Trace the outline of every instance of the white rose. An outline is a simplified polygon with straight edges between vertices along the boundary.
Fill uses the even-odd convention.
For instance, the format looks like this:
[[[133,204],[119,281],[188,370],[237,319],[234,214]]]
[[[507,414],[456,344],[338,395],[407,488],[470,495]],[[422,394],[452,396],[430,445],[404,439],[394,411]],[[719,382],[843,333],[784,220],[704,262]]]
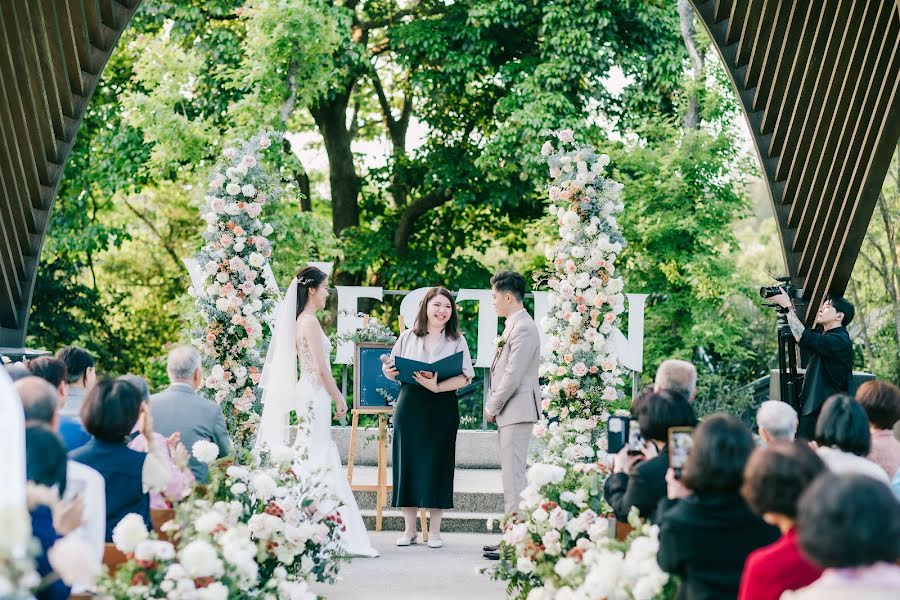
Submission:
[[[262,499],[269,499],[274,495],[278,484],[267,473],[258,473],[252,478],[251,485],[251,489]]]
[[[576,212],[572,211],[566,211],[561,218],[562,223],[566,228],[571,229],[577,226],[580,222],[580,217]]]
[[[256,252],[252,252],[250,256],[248,261],[250,265],[256,268],[260,267],[265,263],[265,258],[260,254]]]
[[[140,515],[133,513],[129,513],[119,521],[113,530],[112,537],[113,542],[119,550],[125,554],[133,553],[138,544],[148,539],[149,535],[143,519]]]
[[[251,198],[255,196],[257,192],[256,187],[251,184],[245,184],[241,189],[241,193],[246,197]]]
[[[180,550],[180,562],[187,572],[192,578],[203,577],[218,577],[222,575],[224,571],[222,562],[219,558],[215,549],[212,545],[205,541],[197,539],[190,542]]]
[[[541,150],[541,154],[544,156],[548,156],[548,155],[552,154],[554,149],[552,144],[550,141],[546,141],[542,146]]]
[[[226,191],[229,195],[234,196],[238,195],[241,191],[241,187],[238,183],[230,182],[226,187]]]
[[[227,468],[226,473],[228,476],[235,479],[244,480],[248,479],[250,475],[250,471],[245,467],[240,466],[236,465],[232,465]],[[215,367],[212,369],[215,370]]]
[[[526,537],[528,533],[528,527],[526,523],[516,523],[504,533],[503,539],[508,544],[513,546],[523,541]]]
[[[259,148],[264,150],[265,149],[269,148],[271,145],[271,139],[265,136],[260,138],[259,143]]]
[[[529,574],[533,572],[535,566],[532,560],[526,557],[522,557],[520,556],[517,560],[516,566],[516,570],[524,574]]]
[[[222,523],[221,515],[214,512],[208,512],[195,519],[194,524],[197,531],[204,534],[208,534],[219,525]]]
[[[557,138],[562,142],[566,143],[570,143],[574,141],[574,133],[572,129],[565,129],[557,132]]]
[[[215,444],[206,440],[199,440],[193,444],[191,451],[194,457],[199,461],[203,463],[208,464],[217,459],[219,454],[219,447]]]
[[[569,513],[559,507],[555,507],[550,514],[549,520],[552,526],[556,529],[560,529],[565,526],[565,525],[569,519]]]
[[[239,496],[247,492],[247,485],[241,482],[238,482],[231,486],[230,490],[233,495]]]
[[[226,586],[219,582],[215,582],[207,586],[196,591],[192,598],[199,600],[227,600],[230,592]]]
[[[170,542],[155,540],[147,540],[137,545],[134,552],[135,559],[149,562],[157,560],[167,561],[173,559],[175,555],[174,547]]]
[[[273,229],[271,225],[267,223],[263,226],[262,233],[262,235],[267,236],[271,235],[273,233]]]
[[[564,557],[558,560],[554,567],[554,572],[562,578],[567,578],[578,566],[574,559]]]
[[[540,487],[552,483],[559,483],[564,479],[566,472],[564,468],[559,466],[542,463],[536,463],[530,467],[527,473],[527,479],[530,484]]]

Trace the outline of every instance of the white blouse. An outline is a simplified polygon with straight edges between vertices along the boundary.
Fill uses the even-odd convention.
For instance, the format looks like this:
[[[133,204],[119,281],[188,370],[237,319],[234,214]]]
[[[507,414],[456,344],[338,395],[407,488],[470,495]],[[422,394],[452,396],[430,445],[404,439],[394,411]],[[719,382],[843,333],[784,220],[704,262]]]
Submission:
[[[471,381],[475,374],[467,342],[464,336],[460,333],[459,338],[455,340],[443,334],[430,352],[425,346],[425,337],[417,337],[410,328],[401,334],[395,343],[390,355],[392,363],[396,356],[428,363],[432,363],[463,351],[463,360],[462,373]],[[384,366],[383,371],[388,367]]]

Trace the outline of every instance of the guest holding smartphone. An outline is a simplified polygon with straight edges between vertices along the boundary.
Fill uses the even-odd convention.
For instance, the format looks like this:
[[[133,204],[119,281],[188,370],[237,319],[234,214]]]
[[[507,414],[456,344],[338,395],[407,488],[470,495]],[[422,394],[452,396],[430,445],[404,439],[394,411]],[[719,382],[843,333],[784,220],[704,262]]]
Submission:
[[[613,474],[605,481],[604,497],[613,509],[618,521],[627,521],[628,514],[632,507],[637,507],[641,517],[655,522],[657,505],[666,495],[667,484],[665,478],[669,463],[669,449],[667,443],[668,428],[680,426],[693,427],[696,423],[696,416],[688,400],[680,395],[664,390],[654,392],[652,388],[646,388],[635,401],[634,408],[641,436],[646,440],[638,454],[631,454],[628,444],[614,456]]]
[[[429,363],[463,352],[462,374],[439,382],[435,373],[417,372],[414,377],[416,384],[403,383],[395,407],[393,445],[393,491],[392,506],[402,508],[406,531],[396,540],[399,547],[416,543],[416,518],[419,507],[430,508],[428,547],[441,548],[440,526],[444,509],[453,508],[453,485],[455,466],[455,447],[460,418],[456,394],[456,390],[468,384],[475,375],[467,343],[459,330],[458,314],[450,292],[442,287],[434,287],[428,291],[420,305],[413,328],[402,333],[394,345],[388,362],[383,365],[383,373],[393,381],[399,373],[394,366],[394,357],[401,357]]]
[[[660,526],[657,562],[663,570],[681,578],[678,600],[733,599],[737,597],[742,570],[747,557],[752,551],[774,542],[779,536],[778,529],[764,522],[750,510],[740,493],[745,465],[754,447],[751,434],[738,419],[730,415],[716,414],[704,420],[694,432],[692,446],[680,480],[675,478],[673,469],[669,469],[666,476],[668,497],[661,500],[657,510],[657,520]]]

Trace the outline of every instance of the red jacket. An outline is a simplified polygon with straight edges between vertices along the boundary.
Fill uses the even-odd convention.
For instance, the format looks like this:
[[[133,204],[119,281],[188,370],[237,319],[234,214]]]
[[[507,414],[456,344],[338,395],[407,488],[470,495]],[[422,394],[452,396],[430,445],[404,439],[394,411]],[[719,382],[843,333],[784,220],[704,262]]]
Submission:
[[[791,529],[776,542],[753,552],[748,556],[741,578],[738,600],[779,600],[783,591],[800,589],[809,585],[819,578],[822,571],[807,561],[800,553],[795,530]]]

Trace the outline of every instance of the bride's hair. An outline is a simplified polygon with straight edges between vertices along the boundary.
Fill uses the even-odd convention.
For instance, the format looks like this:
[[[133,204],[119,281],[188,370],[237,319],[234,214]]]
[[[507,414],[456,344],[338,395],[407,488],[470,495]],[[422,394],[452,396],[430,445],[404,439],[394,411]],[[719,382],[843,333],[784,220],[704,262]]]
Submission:
[[[308,266],[299,270],[296,275],[297,283],[297,311],[296,315],[298,318],[308,302],[310,290],[318,288],[327,278],[327,274],[316,267],[312,266]]]

